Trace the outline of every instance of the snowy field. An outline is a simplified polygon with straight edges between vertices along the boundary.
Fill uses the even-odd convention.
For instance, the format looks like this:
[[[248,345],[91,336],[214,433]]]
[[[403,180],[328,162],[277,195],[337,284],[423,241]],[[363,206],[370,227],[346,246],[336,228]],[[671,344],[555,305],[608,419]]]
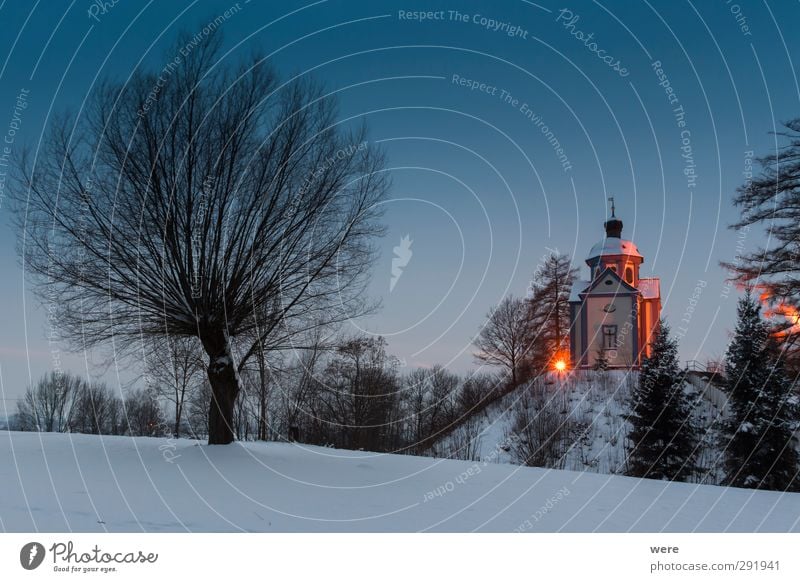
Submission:
[[[211,448],[197,441],[41,433],[0,432],[0,527],[3,531],[154,532],[181,531],[498,531],[643,532],[800,531],[800,494],[785,494],[653,481],[596,474],[526,468],[501,464],[355,452],[277,443],[250,443]]]

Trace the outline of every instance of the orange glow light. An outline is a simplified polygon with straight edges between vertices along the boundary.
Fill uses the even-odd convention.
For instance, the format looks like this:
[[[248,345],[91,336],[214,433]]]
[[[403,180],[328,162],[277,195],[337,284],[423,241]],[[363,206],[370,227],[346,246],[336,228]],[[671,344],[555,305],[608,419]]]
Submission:
[[[559,360],[555,362],[555,369],[560,372],[565,370],[567,366],[566,367],[566,362],[563,360]]]
[[[773,296],[769,289],[764,289],[759,297],[760,302],[765,305],[764,316],[768,319],[772,319],[778,317],[784,318],[786,325],[784,329],[780,329],[774,332],[774,337],[783,338],[797,335],[800,331],[800,311],[795,307],[788,304],[784,301],[770,302]],[[779,325],[784,322],[778,321]]]

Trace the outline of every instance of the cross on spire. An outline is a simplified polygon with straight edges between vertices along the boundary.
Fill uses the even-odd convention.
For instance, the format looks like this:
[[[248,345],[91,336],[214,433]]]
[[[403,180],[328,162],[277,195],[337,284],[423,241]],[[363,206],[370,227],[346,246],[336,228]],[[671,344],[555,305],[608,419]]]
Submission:
[[[615,201],[614,197],[609,197],[608,200],[611,204],[611,215],[604,223],[607,237],[612,238],[620,238],[623,225],[622,221],[615,216]]]

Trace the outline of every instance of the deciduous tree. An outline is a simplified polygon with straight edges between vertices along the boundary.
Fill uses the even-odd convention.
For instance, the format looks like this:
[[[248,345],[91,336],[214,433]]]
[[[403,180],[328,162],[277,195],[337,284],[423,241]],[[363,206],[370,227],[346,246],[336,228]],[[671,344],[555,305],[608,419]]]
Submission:
[[[240,389],[238,372],[258,350],[280,350],[292,347],[295,336],[313,326],[341,322],[368,309],[363,292],[374,251],[372,237],[381,232],[378,221],[381,200],[388,185],[381,154],[368,142],[363,128],[349,132],[338,123],[333,98],[309,80],[281,81],[264,58],[257,57],[236,67],[220,59],[221,38],[212,34],[180,58],[168,75],[137,72],[123,84],[108,80],[92,95],[78,118],[62,118],[51,126],[36,154],[24,156],[13,192],[26,270],[35,276],[38,292],[55,307],[54,316],[64,336],[79,349],[113,343],[116,350],[135,350],[139,342],[166,336],[198,338],[205,353],[206,372],[212,392],[208,426],[209,444],[232,442],[234,405]],[[182,37],[166,56],[171,63],[188,39]]]
[[[517,386],[520,380],[520,371],[532,337],[530,322],[528,318],[528,305],[524,299],[508,296],[502,300],[500,304],[489,312],[486,322],[474,342],[475,347],[479,350],[474,354],[477,360],[486,364],[500,366],[506,369],[510,377],[512,385]]]

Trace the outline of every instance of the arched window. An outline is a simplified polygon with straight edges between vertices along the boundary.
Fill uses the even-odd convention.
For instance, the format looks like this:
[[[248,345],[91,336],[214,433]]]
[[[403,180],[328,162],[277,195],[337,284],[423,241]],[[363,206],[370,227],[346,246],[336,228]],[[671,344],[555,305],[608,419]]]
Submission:
[[[628,266],[625,271],[625,278],[626,282],[632,285],[634,284],[634,275],[632,267]]]

